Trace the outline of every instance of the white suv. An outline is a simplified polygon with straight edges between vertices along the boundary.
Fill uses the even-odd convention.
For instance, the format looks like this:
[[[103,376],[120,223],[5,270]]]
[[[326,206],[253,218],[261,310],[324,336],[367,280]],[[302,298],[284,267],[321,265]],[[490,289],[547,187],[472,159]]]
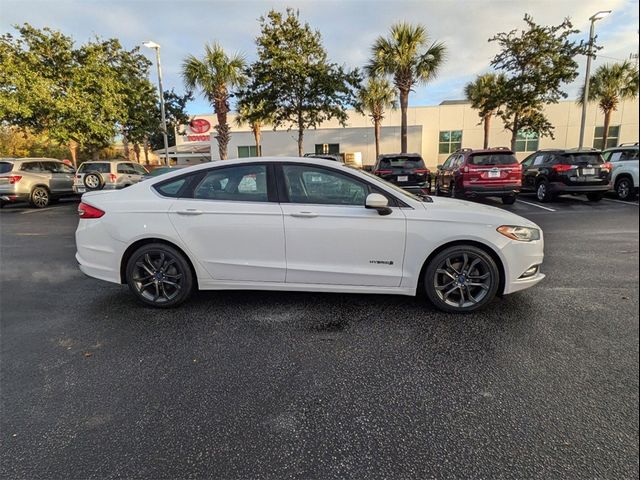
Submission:
[[[73,188],[74,192],[81,194],[87,191],[121,189],[139,182],[143,176],[149,173],[145,167],[137,163],[126,161],[88,161],[80,165],[75,176]]]
[[[612,177],[611,181],[614,189],[619,199],[624,200],[632,200],[637,196],[640,183],[639,178],[639,147],[637,142],[633,144],[622,144],[617,147],[604,150],[602,154],[605,161],[610,162],[613,167]]]

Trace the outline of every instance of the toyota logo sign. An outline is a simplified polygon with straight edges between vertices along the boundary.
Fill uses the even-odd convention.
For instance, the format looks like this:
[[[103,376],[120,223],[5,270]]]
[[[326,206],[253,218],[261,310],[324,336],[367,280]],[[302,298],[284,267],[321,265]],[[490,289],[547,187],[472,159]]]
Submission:
[[[210,122],[202,118],[194,119],[190,122],[190,127],[191,131],[197,134],[203,134],[209,131],[211,127]]]

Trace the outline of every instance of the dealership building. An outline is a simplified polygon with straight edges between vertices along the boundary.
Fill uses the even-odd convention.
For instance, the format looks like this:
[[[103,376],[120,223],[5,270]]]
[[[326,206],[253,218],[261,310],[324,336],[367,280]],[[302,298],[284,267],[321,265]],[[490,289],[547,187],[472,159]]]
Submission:
[[[466,101],[452,100],[433,106],[409,107],[408,112],[408,150],[422,155],[428,167],[434,167],[445,160],[450,153],[462,147],[482,148],[484,131],[476,110]],[[370,118],[350,110],[345,128],[336,121],[327,121],[317,128],[305,131],[304,138],[305,153],[343,153],[361,159],[364,166],[373,165],[375,161],[375,146],[374,131]],[[516,154],[519,159],[540,148],[575,148],[578,144],[582,108],[572,100],[545,106],[545,114],[555,128],[553,137],[538,138],[534,135],[520,135],[516,145]],[[180,164],[192,164],[219,159],[215,130],[216,118],[214,114],[194,115],[190,125],[184,126],[176,133],[176,145],[169,150]],[[612,115],[607,146],[638,141],[639,123],[639,106],[636,100],[622,102]],[[261,147],[263,156],[297,156],[297,130],[275,129],[267,125],[262,128]],[[228,158],[256,156],[254,136],[248,125],[236,127],[234,114],[230,114],[228,120],[232,130],[228,151]],[[400,110],[388,111],[382,123],[380,148],[382,153],[397,153],[400,148]],[[588,106],[584,145],[588,147],[603,148],[602,141],[604,115],[594,102]],[[493,118],[490,131],[490,146],[510,146],[511,133],[505,130],[499,118]]]

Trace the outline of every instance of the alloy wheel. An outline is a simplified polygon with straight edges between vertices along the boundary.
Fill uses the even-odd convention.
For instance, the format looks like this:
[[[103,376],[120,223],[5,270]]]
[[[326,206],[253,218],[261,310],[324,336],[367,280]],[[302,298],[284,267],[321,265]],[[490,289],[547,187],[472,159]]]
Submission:
[[[86,176],[85,181],[86,186],[91,189],[95,189],[98,188],[100,182],[99,181],[98,177],[94,174],[90,174]]]
[[[472,252],[456,252],[442,260],[437,267],[433,281],[435,290],[439,299],[450,306],[458,308],[471,308],[484,300],[490,290],[493,279],[491,268],[484,258]]]
[[[618,182],[618,184],[616,190],[617,196],[618,194],[619,199],[626,200],[630,196],[631,188],[628,180],[627,179],[623,179]]]
[[[33,205],[39,208],[45,208],[49,203],[49,194],[46,188],[38,187],[32,191],[31,201]]]
[[[537,199],[543,202],[546,198],[547,192],[547,188],[545,183],[541,183],[538,185],[537,192]]]
[[[183,287],[183,282],[184,274],[175,258],[166,252],[152,250],[146,252],[136,259],[132,274],[133,286],[141,297],[148,301],[159,305],[172,301],[179,296]]]

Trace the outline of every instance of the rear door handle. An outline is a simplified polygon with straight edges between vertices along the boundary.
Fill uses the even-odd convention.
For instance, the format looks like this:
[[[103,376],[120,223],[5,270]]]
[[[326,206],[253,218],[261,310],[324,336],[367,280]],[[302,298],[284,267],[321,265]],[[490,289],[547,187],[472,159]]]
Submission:
[[[293,217],[304,218],[314,218],[318,216],[318,214],[313,212],[306,211],[302,211],[302,212],[291,213],[292,218]]]
[[[179,210],[175,212],[179,214],[180,215],[199,215],[203,213],[201,210],[193,209],[187,209],[185,210]]]

